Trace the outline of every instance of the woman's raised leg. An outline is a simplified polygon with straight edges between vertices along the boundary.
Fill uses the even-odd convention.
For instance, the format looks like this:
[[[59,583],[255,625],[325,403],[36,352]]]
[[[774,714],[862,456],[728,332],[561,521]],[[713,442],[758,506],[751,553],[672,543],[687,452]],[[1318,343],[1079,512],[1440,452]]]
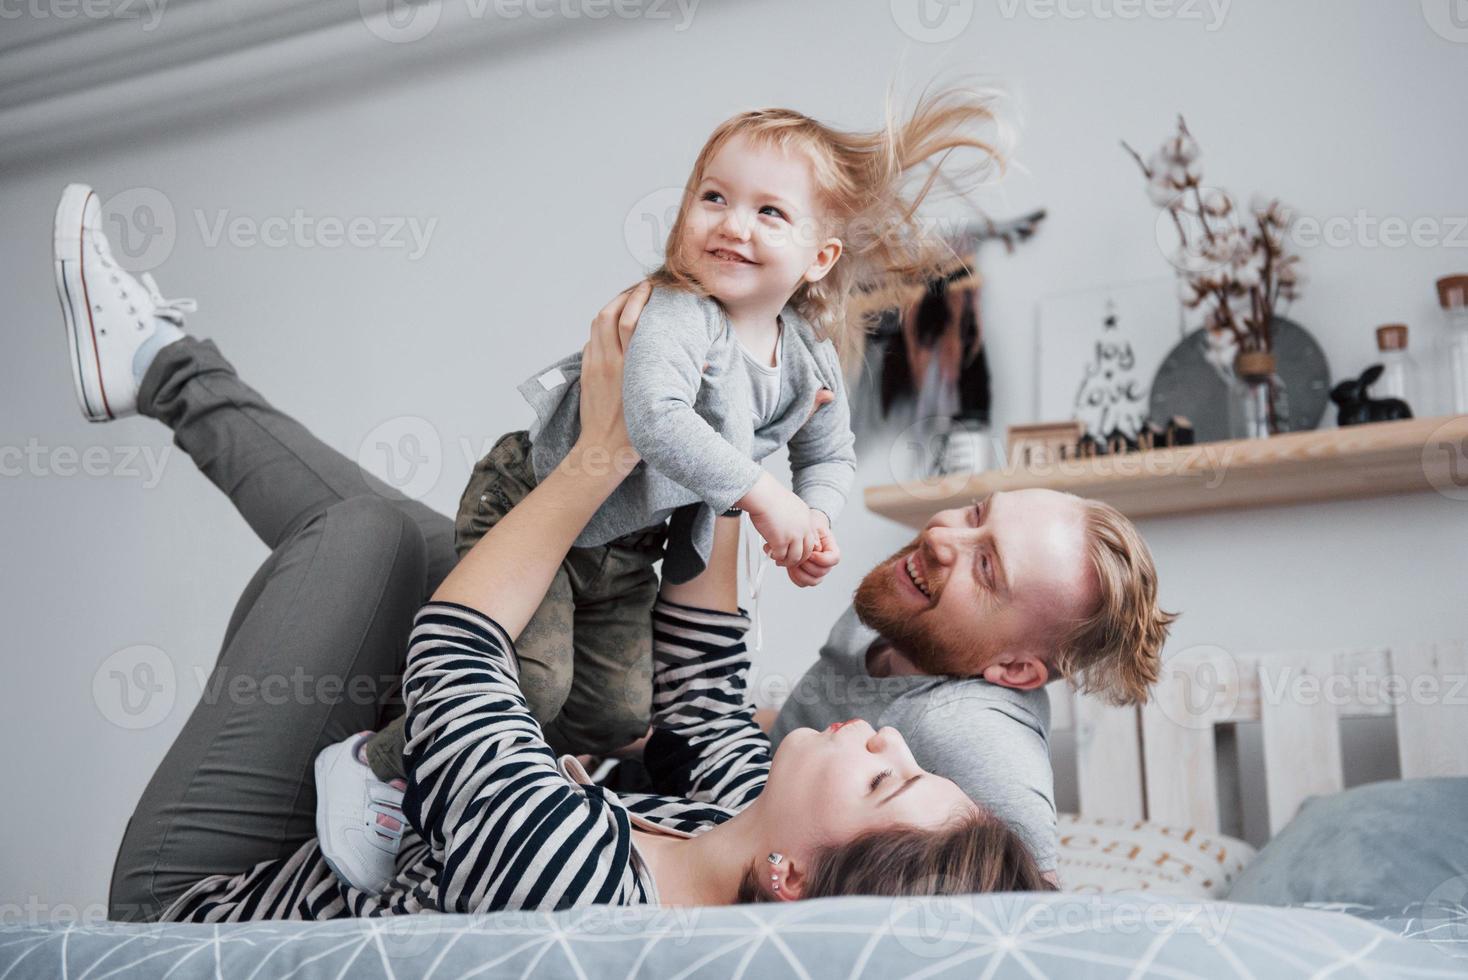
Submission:
[[[160,420],[173,429],[175,443],[192,457],[201,472],[225,494],[267,547],[275,548],[332,505],[362,495],[376,496],[402,512],[417,525],[427,546],[428,565],[422,599],[427,599],[457,561],[453,546],[453,524],[449,518],[403,495],[312,434],[304,425],[277,409],[243,381],[212,341],[187,336],[160,349],[143,377],[136,400],[139,413]]]
[[[78,400],[85,416],[98,423],[140,412],[169,424],[176,440],[272,550],[236,605],[215,667],[197,707],[150,782],[125,832],[113,876],[112,911],[114,918],[150,919],[194,881],[211,874],[242,871],[262,860],[281,856],[312,836],[314,825],[313,759],[323,747],[379,722],[383,702],[397,684],[413,615],[456,562],[451,521],[367,475],[245,384],[212,343],[185,336],[181,328],[192,301],[164,299],[150,275],[138,280],[117,265],[103,230],[97,195],[86,185],[73,184],[64,190],[54,225],[54,266]]]
[[[321,441],[243,382],[213,344],[183,334],[184,314],[196,308],[192,300],[166,300],[149,274],[138,280],[117,264],[102,225],[99,199],[89,186],[74,183],[63,190],[54,224],[53,263],[78,401],[84,416],[99,423],[139,412],[165,422],[174,430],[176,442],[229,498],[268,547],[275,549],[332,504],[366,493],[390,502],[417,524],[429,550],[424,599],[456,563],[451,520],[394,490]]]
[[[322,748],[376,724],[384,691],[396,684],[426,570],[427,553],[419,527],[399,508],[378,497],[365,495],[329,504],[278,544],[251,582],[232,619],[234,626],[196,708],[148,785],[126,829],[113,872],[110,917],[134,921],[151,920],[193,883],[209,875],[241,872],[263,860],[284,857],[315,834],[314,758]]]

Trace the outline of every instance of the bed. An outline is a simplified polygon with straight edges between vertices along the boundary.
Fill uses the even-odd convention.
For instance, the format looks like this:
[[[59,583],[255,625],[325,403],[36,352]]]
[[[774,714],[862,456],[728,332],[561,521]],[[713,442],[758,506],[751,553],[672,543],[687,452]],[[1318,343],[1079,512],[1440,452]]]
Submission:
[[[222,926],[168,925],[7,926],[0,930],[0,975],[11,978],[252,977],[268,978],[515,977],[841,977],[951,976],[955,977],[1308,976],[1329,973],[1399,977],[1462,977],[1466,963],[1447,958],[1432,945],[1396,937],[1372,923],[1335,912],[1191,901],[1166,895],[988,895],[901,901],[861,898],[825,899],[796,904],[696,909],[599,909],[551,914],[423,915],[394,920],[343,920],[320,923],[249,923]]]
[[[0,980],[28,978],[231,977],[621,977],[1117,977],[1468,976],[1468,695],[1451,691],[1468,673],[1468,649],[1459,643],[1405,649],[1232,656],[1217,650],[1191,651],[1168,660],[1153,702],[1143,709],[1119,709],[1054,688],[1055,728],[1075,730],[1080,812],[1060,819],[1060,869],[1066,892],[906,899],[840,898],[790,904],[691,909],[602,908],[558,913],[414,916],[403,919],[176,926],[0,920]],[[1219,781],[1218,756],[1232,751],[1231,725],[1260,721],[1271,833],[1262,853],[1220,832],[1222,809],[1239,802]],[[1338,719],[1362,714],[1394,717],[1402,780],[1343,790]],[[1311,697],[1301,693],[1341,675],[1354,679],[1341,696]],[[1435,678],[1437,696],[1411,695],[1413,681]]]

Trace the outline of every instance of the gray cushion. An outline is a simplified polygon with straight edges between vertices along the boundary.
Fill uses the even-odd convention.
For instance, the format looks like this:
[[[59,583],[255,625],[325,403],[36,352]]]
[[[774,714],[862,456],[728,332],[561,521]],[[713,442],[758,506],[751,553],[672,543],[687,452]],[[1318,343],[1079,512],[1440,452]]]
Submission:
[[[1369,906],[1404,906],[1447,896],[1457,901],[1468,894],[1468,778],[1439,778],[1375,783],[1361,786],[1334,795],[1308,799],[1293,820],[1267,845],[1237,879],[1227,897],[1232,901],[1274,905],[1320,902],[1358,903]]]

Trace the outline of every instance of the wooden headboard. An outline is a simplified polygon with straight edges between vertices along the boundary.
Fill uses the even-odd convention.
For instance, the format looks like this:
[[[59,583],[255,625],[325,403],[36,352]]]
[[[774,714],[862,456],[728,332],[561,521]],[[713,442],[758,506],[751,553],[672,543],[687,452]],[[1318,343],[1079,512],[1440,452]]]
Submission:
[[[1310,653],[1233,654],[1216,647],[1195,647],[1167,659],[1151,701],[1142,708],[1117,708],[1058,684],[1051,684],[1052,731],[1075,730],[1079,806],[1083,815],[1154,822],[1218,832],[1224,812],[1238,812],[1238,786],[1219,787],[1219,757],[1237,753],[1235,724],[1261,722],[1269,833],[1284,827],[1307,796],[1337,792],[1344,787],[1339,720],[1344,717],[1394,716],[1402,778],[1468,774],[1468,644],[1458,642],[1387,649]]]

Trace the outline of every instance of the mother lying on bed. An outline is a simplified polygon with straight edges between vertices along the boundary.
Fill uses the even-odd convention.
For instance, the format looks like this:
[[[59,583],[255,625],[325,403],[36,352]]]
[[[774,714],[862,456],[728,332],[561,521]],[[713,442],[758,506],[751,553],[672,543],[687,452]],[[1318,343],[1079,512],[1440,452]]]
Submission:
[[[99,262],[108,257],[100,230],[88,225],[57,261],[72,343],[108,377],[111,417],[136,411],[170,424],[177,440],[273,550],[235,608],[208,691],[233,692],[239,675],[262,681],[302,671],[308,679],[339,678],[344,690],[397,672],[406,640],[407,770],[403,829],[384,811],[380,822],[401,835],[395,877],[379,895],[354,890],[331,873],[313,836],[312,761],[323,746],[378,723],[376,701],[359,697],[207,697],[200,703],[146,790],[124,836],[112,882],[112,917],[202,921],[568,908],[597,904],[712,905],[850,894],[907,895],[1049,888],[1019,838],[948,780],[920,769],[898,732],[855,721],[789,733],[774,758],[745,698],[747,620],[737,607],[737,518],[722,518],[707,571],[683,585],[664,584],[655,612],[654,729],[643,758],[660,795],[617,795],[591,783],[573,756],[555,757],[521,695],[514,645],[579,531],[635,462],[620,408],[622,352],[649,292],[645,284],[621,294],[595,318],[583,365],[580,440],[560,466],[454,565],[449,520],[379,485],[245,385],[212,343],[179,334],[165,345],[101,339],[78,327],[87,309],[68,307],[68,254]],[[144,288],[109,263],[93,280],[94,304],[137,301],[96,291]],[[150,306],[176,323],[186,305],[163,300],[149,280]]]

